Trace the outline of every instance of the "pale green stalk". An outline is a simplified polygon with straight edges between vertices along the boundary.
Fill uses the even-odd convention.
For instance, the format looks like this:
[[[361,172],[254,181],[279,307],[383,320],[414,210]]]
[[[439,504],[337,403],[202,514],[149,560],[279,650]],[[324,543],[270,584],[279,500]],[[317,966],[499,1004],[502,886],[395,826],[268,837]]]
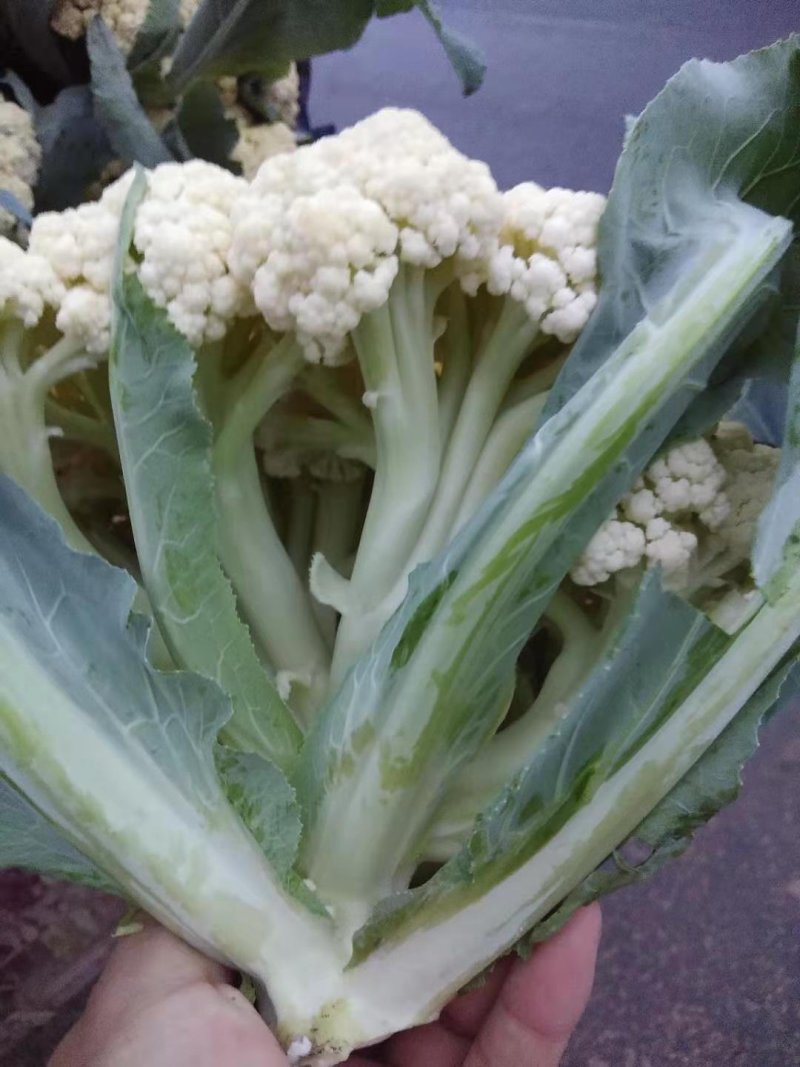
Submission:
[[[335,688],[363,646],[362,615],[381,600],[397,580],[423,526],[438,481],[441,451],[437,387],[434,363],[433,308],[446,278],[420,268],[403,266],[397,276],[388,304],[364,317],[352,336],[366,388],[365,401],[372,411],[377,455],[373,488],[351,576],[351,604],[359,606],[342,618],[335,646],[330,684]]]
[[[225,415],[214,446],[214,457],[220,557],[251,628],[276,671],[291,683],[298,683],[293,706],[306,721],[318,703],[327,681],[328,652],[314,617],[310,597],[274,527],[265,502],[253,439],[255,430],[268,411],[289,390],[305,359],[294,338],[286,337],[267,352],[257,352],[229,388]]]
[[[447,774],[457,769],[462,737],[475,747],[481,738],[472,720],[479,712],[469,667],[470,648],[485,643],[490,629],[519,603],[522,589],[535,578],[544,583],[548,555],[589,492],[612,471],[661,406],[685,384],[692,370],[730,337],[731,321],[737,321],[787,247],[792,229],[787,222],[744,208],[733,226],[694,261],[677,291],[669,291],[650,316],[639,323],[593,376],[546,426],[547,448],[538,435],[531,441],[529,463],[522,459],[520,483],[472,545],[467,558],[436,591],[435,610],[426,611],[424,638],[414,618],[398,644],[403,653],[380,698],[380,720],[360,746],[353,773],[329,771],[331,784],[321,799],[306,841],[310,878],[333,894],[360,902],[377,900],[391,890],[396,870],[402,869],[418,845],[447,786]],[[542,597],[526,609],[526,628],[531,632],[547,603]],[[339,844],[335,853],[323,844],[335,836]],[[546,580],[559,584],[562,573]],[[343,714],[351,697],[342,697]]]
[[[435,1015],[459,989],[557,905],[572,888],[599,866],[686,774],[716,740],[800,636],[800,574],[795,574],[783,596],[772,606],[764,607],[657,732],[586,800],[552,837],[526,860],[493,884],[473,886],[451,911],[433,902],[430,912],[416,913],[408,930],[402,930],[347,973],[347,1013],[360,1040],[379,1039],[389,1029],[414,1026]]]

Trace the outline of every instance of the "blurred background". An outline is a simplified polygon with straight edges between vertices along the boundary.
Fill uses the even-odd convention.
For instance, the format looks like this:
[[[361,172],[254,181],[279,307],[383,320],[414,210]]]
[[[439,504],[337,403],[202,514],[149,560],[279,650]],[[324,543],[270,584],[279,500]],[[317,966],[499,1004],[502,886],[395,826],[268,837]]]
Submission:
[[[624,115],[638,112],[683,62],[696,54],[724,60],[800,28],[799,0],[439,0],[451,26],[482,45],[489,66],[485,84],[475,96],[465,99],[438,43],[417,13],[372,24],[355,50],[313,61],[312,121],[343,126],[386,104],[415,107],[425,112],[463,151],[488,160],[503,187],[524,180],[607,191],[621,143]],[[605,904],[606,922],[595,995],[566,1059],[565,1067],[789,1067],[800,1064],[800,791],[800,715],[791,707],[766,728],[761,749],[746,771],[743,796],[699,834],[691,850],[646,886],[622,891]],[[12,872],[0,878],[0,1063],[5,1067],[43,1067],[56,1041],[78,1014],[105,955],[121,906],[114,900]]]

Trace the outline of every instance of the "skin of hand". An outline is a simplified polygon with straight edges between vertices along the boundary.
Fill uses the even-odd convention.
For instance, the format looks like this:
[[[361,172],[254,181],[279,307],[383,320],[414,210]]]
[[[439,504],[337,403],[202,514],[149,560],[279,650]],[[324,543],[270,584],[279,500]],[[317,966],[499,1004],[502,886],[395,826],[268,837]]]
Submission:
[[[84,1015],[63,1040],[49,1062],[49,1067],[223,1067],[289,1067],[278,1043],[250,1003],[230,983],[234,976],[218,963],[210,961],[155,924],[147,922],[141,932],[127,936],[117,945],[91,996]],[[592,986],[601,925],[599,906],[592,905],[577,913],[551,940],[538,947],[527,961],[506,959],[497,965],[486,985],[449,1003],[438,1021],[401,1034],[346,1061],[349,1067],[557,1067],[587,1003]]]

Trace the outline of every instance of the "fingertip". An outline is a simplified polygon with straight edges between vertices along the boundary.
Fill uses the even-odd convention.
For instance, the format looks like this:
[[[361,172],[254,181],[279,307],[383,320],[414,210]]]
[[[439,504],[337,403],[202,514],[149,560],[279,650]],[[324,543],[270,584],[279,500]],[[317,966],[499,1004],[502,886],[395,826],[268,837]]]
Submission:
[[[569,1037],[586,1008],[592,989],[602,925],[601,908],[595,902],[575,913],[564,927],[549,940],[538,946],[528,960],[518,962],[501,993],[506,1009],[540,1035],[554,1041],[563,1040]]]

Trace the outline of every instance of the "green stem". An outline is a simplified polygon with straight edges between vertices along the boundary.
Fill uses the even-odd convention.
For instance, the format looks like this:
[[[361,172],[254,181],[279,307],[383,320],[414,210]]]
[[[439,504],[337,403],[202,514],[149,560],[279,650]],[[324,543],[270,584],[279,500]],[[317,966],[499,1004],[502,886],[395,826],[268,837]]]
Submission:
[[[533,394],[502,413],[493,427],[466,487],[453,527],[453,535],[472,517],[489,494],[499,482],[525,443],[537,427],[538,420],[549,396],[546,391]]]
[[[515,465],[514,481],[506,485],[502,505],[461,544],[460,554],[433,569],[403,618],[403,630],[393,634],[393,652],[382,651],[378,678],[370,678],[369,695],[359,694],[356,715],[352,679],[332,706],[318,735],[320,742],[336,733],[337,748],[324,772],[327,786],[307,832],[306,853],[313,858],[308,874],[321,888],[331,887],[340,897],[374,901],[392,887],[394,872],[418,849],[453,775],[477,752],[487,733],[481,714],[501,683],[525,634],[531,634],[547,604],[546,591],[559,586],[568,562],[553,547],[585,502],[587,490],[619,484],[626,460],[671,397],[687,395],[692,373],[718,359],[763,291],[763,281],[783,256],[791,238],[791,224],[746,209],[740,224],[694,258],[692,271],[625,338],[600,368],[542,428]],[[351,733],[369,712],[371,731],[367,739],[359,735],[355,771],[336,773],[341,752],[350,756]],[[335,833],[338,847],[335,855],[320,844]]]
[[[439,385],[439,420],[441,431],[441,442],[443,450],[447,447],[469,380],[472,369],[472,355],[466,297],[459,285],[449,287],[444,297],[444,312],[447,317],[447,326],[441,345],[443,351],[442,372]]]
[[[255,370],[248,364],[235,378],[230,388],[225,417],[213,451],[219,521],[219,546],[222,563],[235,588],[244,613],[255,635],[276,671],[300,684],[291,702],[302,719],[308,722],[326,686],[329,655],[314,617],[310,597],[276,531],[265,502],[253,441],[254,431],[270,408],[286,393],[305,361],[302,352],[293,339],[283,339],[268,353],[256,352]]]
[[[404,571],[405,563],[422,528],[438,481],[441,448],[438,418],[438,397],[433,348],[433,305],[444,278],[431,280],[421,268],[403,267],[396,281],[388,304],[365,317],[352,335],[373,414],[377,454],[375,479],[352,574],[353,601],[368,610],[385,596]],[[331,684],[336,687],[364,644],[361,611],[342,617],[333,658]]]
[[[80,344],[62,339],[27,368],[22,369],[26,336],[21,323],[11,323],[4,328],[0,356],[0,434],[0,470],[11,477],[45,510],[59,522],[67,542],[73,550],[94,554],[94,548],[82,532],[70,513],[59,490],[53,467],[47,427],[45,421],[45,401],[48,390],[58,378],[58,369],[72,367],[82,351]]]
[[[491,332],[478,356],[451,435],[433,505],[409,563],[407,574],[414,565],[433,557],[452,537],[454,520],[467,485],[494,423],[499,409],[517,370],[538,338],[538,325],[529,318],[523,306],[508,298],[504,303],[495,327]]]
[[[48,424],[57,428],[64,438],[104,451],[117,461],[119,456],[116,439],[112,427],[96,418],[69,409],[48,397],[45,407]]]
[[[472,828],[475,818],[526,764],[539,745],[549,736],[569,709],[569,700],[596,662],[607,638],[607,630],[599,631],[567,593],[558,591],[548,606],[545,617],[558,630],[563,642],[562,649],[552,665],[538,694],[529,708],[519,719],[494,736],[473,760],[462,769],[455,779],[438,815],[426,852],[426,858],[441,860],[449,858],[462,844]]]
[[[334,416],[338,422],[356,431],[361,436],[372,437],[372,423],[359,398],[353,396],[345,390],[340,380],[341,369],[319,366],[311,366],[302,374],[299,384],[300,388],[321,407]]]
[[[306,582],[310,563],[312,533],[314,528],[315,506],[315,495],[311,486],[304,477],[288,479],[289,513],[286,546],[290,558],[301,581]]]
[[[357,542],[358,536],[363,519],[364,477],[358,477],[347,481],[324,481],[317,484],[317,504],[314,529],[312,555],[320,554],[340,573],[344,572]],[[333,608],[315,601],[315,617],[329,644],[333,646],[339,616]]]

